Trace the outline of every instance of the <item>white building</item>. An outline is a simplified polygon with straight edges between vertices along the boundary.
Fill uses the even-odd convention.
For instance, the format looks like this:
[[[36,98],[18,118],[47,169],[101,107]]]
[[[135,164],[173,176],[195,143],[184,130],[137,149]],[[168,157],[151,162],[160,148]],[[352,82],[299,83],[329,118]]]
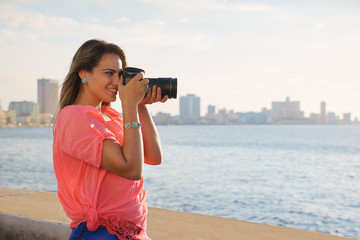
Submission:
[[[180,120],[184,123],[197,123],[200,119],[200,97],[198,97],[193,94],[188,94],[188,95],[180,97]]]
[[[305,113],[300,110],[300,102],[298,101],[290,101],[289,97],[287,97],[285,102],[272,102],[271,116],[273,122],[282,121],[296,121],[303,120],[304,118],[304,114]]]

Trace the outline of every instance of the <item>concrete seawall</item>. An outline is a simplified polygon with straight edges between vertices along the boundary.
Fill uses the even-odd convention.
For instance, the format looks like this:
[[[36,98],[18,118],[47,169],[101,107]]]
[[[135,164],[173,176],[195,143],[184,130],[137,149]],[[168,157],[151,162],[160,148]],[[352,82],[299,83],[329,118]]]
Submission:
[[[219,217],[194,214],[154,208],[149,208],[148,223],[148,235],[154,240],[205,240],[220,239],[225,240],[229,239],[234,240],[339,240],[351,239],[331,235],[290,228],[266,225]],[[49,239],[53,240],[58,239],[68,239],[71,232],[69,228],[70,221],[64,213],[55,193],[13,189],[0,188],[0,239],[23,239],[30,240],[34,239],[41,240]]]

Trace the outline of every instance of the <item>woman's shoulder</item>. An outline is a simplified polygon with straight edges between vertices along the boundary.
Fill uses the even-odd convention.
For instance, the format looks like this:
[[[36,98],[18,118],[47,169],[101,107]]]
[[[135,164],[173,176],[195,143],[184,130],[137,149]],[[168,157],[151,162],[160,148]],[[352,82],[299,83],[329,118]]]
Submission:
[[[85,118],[90,115],[93,117],[99,117],[101,120],[101,112],[97,109],[94,107],[87,105],[68,105],[61,110],[59,116],[58,115],[58,120],[69,120],[73,119],[78,121],[82,119],[83,118]]]
[[[89,105],[67,105],[69,106],[65,106],[60,112],[60,114],[65,115],[76,113],[89,113],[87,112],[99,113],[100,115],[100,111],[94,107]]]
[[[111,107],[107,106],[102,106],[101,111],[103,113],[109,116],[109,117],[117,119],[121,119],[121,115],[118,111]]]

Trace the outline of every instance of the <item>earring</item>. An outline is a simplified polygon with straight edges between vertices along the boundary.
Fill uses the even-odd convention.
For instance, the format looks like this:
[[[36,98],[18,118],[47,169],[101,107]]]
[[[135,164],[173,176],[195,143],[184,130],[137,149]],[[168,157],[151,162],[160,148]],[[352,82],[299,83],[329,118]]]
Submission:
[[[83,83],[86,83],[87,81],[86,77],[85,79],[84,77],[82,80]]]

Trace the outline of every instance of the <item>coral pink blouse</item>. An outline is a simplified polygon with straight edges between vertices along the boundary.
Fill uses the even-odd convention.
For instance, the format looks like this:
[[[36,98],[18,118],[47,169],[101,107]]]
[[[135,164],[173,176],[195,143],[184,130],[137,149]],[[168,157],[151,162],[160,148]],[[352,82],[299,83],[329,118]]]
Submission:
[[[102,107],[101,112],[92,106],[70,105],[62,109],[57,119],[54,135],[53,150],[53,159],[55,172],[58,183],[58,197],[68,217],[72,220],[69,228],[73,229],[86,220],[89,231],[94,231],[101,225],[105,226],[110,233],[115,234],[121,239],[150,239],[146,234],[146,218],[147,212],[146,193],[143,187],[143,180],[129,180],[121,177],[100,167],[103,143],[105,139],[117,140],[122,146],[123,136],[123,124],[120,113],[109,107]],[[108,115],[113,121],[105,121],[102,114]]]

